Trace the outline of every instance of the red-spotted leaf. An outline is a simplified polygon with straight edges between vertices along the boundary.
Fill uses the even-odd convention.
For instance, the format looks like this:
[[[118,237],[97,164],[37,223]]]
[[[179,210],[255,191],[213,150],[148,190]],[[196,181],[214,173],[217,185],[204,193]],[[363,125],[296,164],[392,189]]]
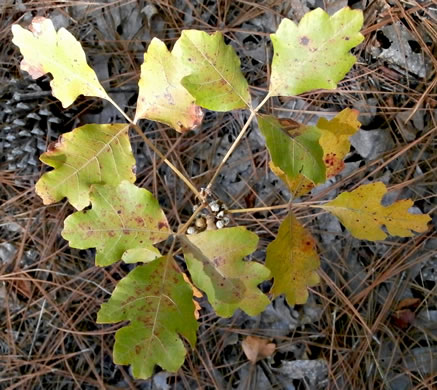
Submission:
[[[365,38],[359,32],[363,23],[363,11],[344,8],[331,16],[319,8],[306,14],[298,25],[288,19],[283,19],[276,33],[271,35],[274,51],[270,84],[270,96],[293,96],[317,89],[334,89],[339,81],[343,79],[357,59],[348,52]]]
[[[27,72],[35,79],[49,73],[54,77],[51,83],[53,95],[61,101],[64,108],[71,105],[79,95],[92,96],[109,99],[108,95],[99,82],[95,73],[88,65],[81,45],[70,32],[62,27],[57,33],[51,20],[38,16],[33,19],[28,31],[15,23],[12,27],[13,38],[12,42],[19,47],[24,58],[20,68]]]
[[[149,191],[142,189],[124,180],[118,187],[114,187],[106,185],[94,185],[90,194],[92,205],[92,209],[74,213],[65,219],[62,235],[72,248],[85,249],[95,247],[97,251],[96,256],[96,264],[100,266],[107,266],[121,259],[128,263],[135,262],[145,262],[150,261],[160,256],[159,251],[152,245],[164,240],[169,236],[170,232],[166,218],[157,201]]]
[[[217,230],[206,231],[198,234],[188,236],[185,241],[184,255],[194,284],[206,293],[208,300],[219,316],[229,317],[239,308],[251,315],[259,314],[269,303],[268,299],[256,286],[269,277],[269,270],[260,263],[243,261],[243,258],[251,253],[257,248],[258,236],[242,227],[234,227]]]
[[[168,50],[164,43],[155,37],[150,44],[147,53],[144,54],[144,62],[141,68],[141,77],[139,83],[139,93],[135,121],[142,118],[158,121],[166,124],[172,127],[179,132],[184,132],[194,129],[202,122],[203,116],[203,112],[201,108],[195,104],[195,98],[181,85],[181,79],[189,73],[189,69],[181,64]]]
[[[68,133],[63,134],[57,142],[49,146],[49,150],[40,157],[41,161],[55,169],[44,174],[36,184],[36,192],[43,200],[44,204],[51,204],[67,197],[68,201],[79,211],[90,204],[89,192],[92,184],[108,184],[116,186],[124,179],[134,183],[135,179],[134,167],[135,162],[128,136],[128,124],[89,124],[75,129]]]
[[[136,378],[147,379],[152,375],[156,364],[168,371],[176,372],[183,363],[185,358],[186,352],[181,336],[185,337],[194,348],[196,340],[197,323],[194,314],[194,308],[192,291],[190,287],[183,279],[182,274],[177,270],[172,258],[167,256],[137,267],[119,282],[108,302],[102,305],[97,317],[97,323],[115,323],[130,320],[130,324],[116,331],[113,358],[115,364],[131,364],[133,373]]]
[[[335,176],[343,170],[344,166],[344,159],[349,152],[350,148],[350,143],[349,138],[357,132],[361,124],[357,119],[359,114],[358,110],[349,109],[347,108],[336,115],[333,119],[329,120],[324,118],[320,118],[317,124],[317,128],[319,129],[321,134],[319,142],[324,152],[323,160],[326,166],[326,176],[328,177]]]
[[[211,35],[205,32],[194,30],[185,30],[177,41],[171,53],[176,57],[190,70],[189,74],[182,79],[182,83],[192,96],[196,97],[196,104],[211,110],[220,111],[227,111],[235,109],[250,107],[251,99],[247,82],[240,69],[240,60],[232,46],[226,45],[221,32],[216,32]]]
[[[373,241],[386,239],[387,235],[381,228],[385,226],[389,234],[394,236],[407,237],[413,236],[413,231],[418,232],[424,232],[428,230],[427,224],[431,219],[429,215],[413,214],[408,212],[409,208],[413,206],[413,201],[409,199],[400,200],[389,206],[384,206],[380,203],[387,190],[383,182],[377,182],[360,186],[356,189],[350,192],[345,192],[341,194],[335,199],[327,203],[320,207],[335,215],[354,237]]]
[[[294,215],[291,214],[281,223],[277,237],[267,248],[266,265],[271,271],[274,281],[271,292],[275,297],[282,294],[286,296],[287,301],[290,305],[303,304],[307,301],[308,295],[307,288],[318,284],[319,278],[316,272],[320,264],[319,257],[316,251],[315,241],[311,235],[299,222]]]

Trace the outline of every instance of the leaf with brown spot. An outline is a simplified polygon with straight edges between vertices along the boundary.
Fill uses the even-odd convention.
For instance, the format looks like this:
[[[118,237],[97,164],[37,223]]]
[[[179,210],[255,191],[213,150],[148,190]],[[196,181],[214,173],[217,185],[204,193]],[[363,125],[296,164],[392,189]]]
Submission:
[[[136,378],[147,379],[153,374],[155,364],[168,371],[176,372],[184,362],[186,351],[180,336],[185,337],[194,348],[198,323],[194,317],[194,308],[192,291],[190,287],[183,279],[182,275],[177,271],[172,257],[166,256],[137,267],[121,280],[119,281],[108,302],[103,304],[98,312],[97,324],[116,323],[130,320],[130,324],[116,331],[113,358],[115,364],[131,364],[133,373]]]
[[[248,231],[242,227],[234,227],[210,231],[188,236],[184,239],[184,255],[194,284],[207,295],[209,301],[219,316],[229,317],[239,308],[251,315],[259,314],[268,304],[269,300],[256,286],[268,278],[270,274],[266,267],[258,263],[243,261],[243,257],[250,254],[256,249],[258,238],[255,234]]]
[[[275,297],[284,294],[289,305],[303,304],[307,301],[308,295],[307,288],[318,284],[319,278],[316,272],[320,264],[319,258],[315,246],[315,240],[311,235],[299,222],[292,213],[281,224],[276,239],[267,246],[266,265],[271,271],[274,281],[271,292]]]
[[[270,87],[270,96],[293,96],[317,89],[334,89],[354,64],[356,59],[349,51],[363,41],[364,37],[359,32],[363,23],[363,13],[359,10],[352,10],[346,7],[331,16],[319,8],[307,13],[297,25],[289,19],[283,18],[275,34],[270,34],[274,49]]]
[[[33,19],[28,31],[17,24],[12,25],[13,38],[12,42],[19,47],[24,58],[20,68],[27,72],[35,79],[49,73],[54,77],[50,83],[53,95],[60,100],[64,108],[70,106],[79,95],[99,97],[105,99],[109,99],[108,95],[99,82],[95,73],[88,65],[81,45],[70,32],[62,27],[57,33],[51,20],[38,16]]]
[[[181,83],[182,78],[190,73],[190,69],[181,64],[175,56],[170,53],[164,43],[155,37],[150,44],[147,53],[144,54],[144,62],[141,67],[141,77],[139,83],[139,92],[135,117],[135,122],[141,118],[145,118],[167,124],[179,132],[184,132],[194,129],[201,124],[203,117],[203,110],[195,104],[195,99],[185,88]]]
[[[121,259],[128,263],[152,261],[160,256],[160,252],[152,245],[164,240],[169,236],[170,232],[166,218],[157,201],[150,192],[124,180],[118,187],[103,185],[93,185],[90,196],[92,204],[92,209],[74,213],[65,219],[62,235],[68,241],[71,247],[81,249],[96,247],[96,264],[100,266],[107,266]],[[140,224],[137,218],[141,219]],[[161,230],[157,226],[162,226]]]
[[[420,215],[408,213],[408,209],[413,206],[413,202],[409,199],[400,200],[389,206],[380,205],[383,197],[387,191],[385,184],[381,182],[377,182],[360,186],[353,191],[340,194],[337,198],[319,207],[324,209],[335,215],[341,222],[351,233],[355,238],[376,241],[385,239],[388,235],[380,228],[384,225],[390,235],[404,237],[409,237],[413,236],[413,231],[422,233],[428,230],[427,224],[431,219],[428,214]]]

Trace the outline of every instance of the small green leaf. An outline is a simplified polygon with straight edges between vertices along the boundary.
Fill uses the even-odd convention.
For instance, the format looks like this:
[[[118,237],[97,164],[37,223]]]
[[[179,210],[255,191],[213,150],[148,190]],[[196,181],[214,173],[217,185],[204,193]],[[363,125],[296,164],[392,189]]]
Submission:
[[[181,84],[181,79],[189,73],[189,69],[182,65],[168,50],[164,43],[155,37],[150,44],[147,53],[144,54],[144,62],[141,68],[141,77],[139,83],[139,93],[135,118],[135,123],[138,119],[145,118],[167,124],[180,132],[184,132],[194,129],[202,122],[203,116],[203,112],[201,108],[195,104],[195,100]]]
[[[70,106],[79,95],[92,96],[108,99],[108,95],[99,82],[95,73],[87,64],[85,54],[81,45],[70,32],[62,27],[57,33],[51,20],[38,16],[33,19],[29,31],[16,24],[12,25],[13,38],[12,42],[19,47],[24,58],[21,64],[21,69],[28,72],[35,79],[47,73],[51,73],[53,77],[51,84],[53,96],[60,100],[64,108]]]
[[[381,182],[377,182],[360,186],[356,189],[350,192],[345,192],[341,194],[335,199],[319,207],[324,209],[335,215],[350,232],[355,238],[376,241],[385,239],[388,235],[381,229],[384,224],[389,234],[394,236],[407,237],[413,236],[413,231],[420,232],[424,232],[428,230],[427,224],[431,219],[428,214],[420,215],[408,213],[408,209],[413,206],[413,202],[409,199],[400,200],[389,206],[380,205],[383,197],[387,191],[385,184]]]
[[[218,111],[227,111],[235,109],[250,107],[251,100],[247,82],[240,69],[240,61],[232,46],[225,44],[222,33],[216,32],[211,35],[205,32],[194,30],[185,30],[177,41],[172,51],[173,55],[179,58],[182,63],[190,69],[190,74],[182,79],[182,84],[196,99],[197,104],[208,109]]]
[[[338,81],[342,80],[357,59],[349,51],[363,41],[364,37],[359,32],[363,23],[363,16],[362,11],[343,8],[330,17],[326,12],[319,8],[308,13],[303,17],[298,26],[289,19],[283,19],[276,33],[271,35],[274,51],[270,88],[270,96],[293,96],[317,89],[335,89]]]
[[[194,284],[206,293],[209,301],[219,316],[229,317],[239,308],[243,310],[250,315],[257,315],[268,305],[269,300],[256,286],[268,278],[270,274],[267,268],[258,263],[243,261],[243,257],[250,254],[257,248],[258,236],[242,227],[234,227],[217,230],[206,231],[198,234],[187,236],[189,242],[184,249],[184,255]]]
[[[278,119],[272,116],[258,116],[258,122],[260,130],[266,139],[266,143],[275,166],[280,168],[284,173],[290,177],[297,177],[300,173],[315,183],[322,183],[326,180],[325,170],[325,165],[323,161],[323,151],[319,143],[320,131],[314,126],[301,126],[294,132],[298,135],[291,135]]]
[[[97,318],[97,323],[115,323],[128,320],[130,324],[116,331],[113,359],[115,364],[131,364],[134,377],[147,380],[152,374],[156,364],[168,371],[176,372],[184,362],[186,351],[180,336],[184,336],[194,347],[196,340],[196,333],[198,325],[194,316],[194,304],[192,300],[193,296],[190,286],[184,281],[181,273],[177,271],[174,260],[169,255],[144,265],[138,266],[119,282],[108,302],[102,305]]]
[[[313,238],[299,222],[294,215],[291,214],[281,223],[278,234],[275,240],[268,245],[266,256],[266,266],[271,270],[274,281],[271,291],[275,297],[284,293],[290,305],[303,304],[307,301],[308,295],[307,287],[313,286],[319,283],[319,277],[315,271],[319,268],[320,263],[318,255],[315,248],[315,242]]]
[[[92,186],[91,196],[92,209],[74,213],[65,219],[62,235],[72,248],[84,249],[95,247],[97,251],[96,258],[96,264],[100,266],[107,266],[121,259],[127,262],[145,262],[150,261],[160,256],[159,251],[152,245],[166,239],[170,233],[166,218],[157,201],[149,191],[142,189],[124,180],[118,187],[99,185]]]
[[[92,184],[108,184],[116,186],[124,179],[134,183],[135,179],[134,169],[135,162],[128,136],[128,124],[89,124],[75,129],[68,133],[63,134],[55,144],[50,145],[48,151],[40,157],[41,161],[55,169],[44,174],[36,184],[36,192],[43,200],[44,204],[50,204],[58,201],[65,197],[78,211],[89,205],[89,192]]]

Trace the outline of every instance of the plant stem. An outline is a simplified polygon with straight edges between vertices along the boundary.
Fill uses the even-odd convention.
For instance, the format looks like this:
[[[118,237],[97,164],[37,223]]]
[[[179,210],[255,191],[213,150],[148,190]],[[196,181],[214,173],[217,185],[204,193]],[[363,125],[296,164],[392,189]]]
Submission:
[[[118,110],[131,125],[142,139],[170,168],[187,186],[196,196],[198,198],[202,198],[199,192],[193,184],[184,176],[182,172],[173,165],[159,150],[145,135],[141,129],[110,97],[109,102]]]
[[[260,108],[265,104],[270,97],[270,93],[268,93],[258,106],[254,109],[251,109],[251,113],[248,119],[238,135],[217,168],[212,178],[205,189],[210,190],[219,173],[229,158],[236,148],[248,129],[251,122],[257,113]]]

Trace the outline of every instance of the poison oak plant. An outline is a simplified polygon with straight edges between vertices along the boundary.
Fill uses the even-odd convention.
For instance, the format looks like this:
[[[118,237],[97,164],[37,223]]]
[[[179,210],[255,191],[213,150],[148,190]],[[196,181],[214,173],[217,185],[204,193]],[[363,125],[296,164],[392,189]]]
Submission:
[[[282,21],[276,33],[271,35],[274,51],[268,94],[257,107],[253,107],[248,84],[240,69],[240,61],[233,48],[225,43],[221,32],[210,34],[194,30],[184,31],[170,52],[160,39],[153,39],[144,55],[135,117],[131,119],[108,95],[87,63],[80,43],[65,29],[55,30],[50,20],[36,16],[28,30],[17,25],[12,26],[13,40],[24,57],[20,67],[35,78],[51,72],[52,93],[67,107],[80,95],[99,97],[113,103],[128,123],[88,124],[63,135],[40,159],[54,169],[44,174],[36,184],[36,191],[46,205],[65,199],[78,211],[66,218],[62,235],[74,249],[96,248],[96,265],[106,266],[121,260],[128,263],[141,263],[119,282],[108,302],[103,304],[98,313],[97,323],[114,323],[127,320],[129,324],[116,332],[114,350],[114,363],[132,365],[134,375],[139,378],[151,377],[156,364],[169,371],[176,371],[183,363],[186,352],[182,338],[195,347],[197,326],[192,291],[202,290],[219,316],[229,317],[239,308],[252,316],[263,311],[270,299],[256,287],[263,281],[273,277],[272,298],[284,293],[290,305],[305,303],[308,296],[307,287],[318,284],[319,259],[314,239],[292,213],[281,222],[276,239],[268,245],[265,265],[242,259],[257,249],[258,236],[244,227],[232,227],[214,230],[214,222],[187,234],[187,230],[206,206],[225,223],[218,204],[208,206],[207,195],[217,175],[255,118],[264,137],[271,156],[271,168],[287,185],[296,198],[343,170],[343,160],[350,148],[349,137],[359,130],[358,112],[346,108],[331,120],[320,119],[315,127],[260,113],[261,108],[272,96],[293,96],[317,89],[334,89],[357,59],[349,51],[364,39],[360,32],[363,20],[361,11],[344,8],[331,17],[320,8],[306,14],[298,25],[287,19]],[[237,138],[215,171],[215,176],[201,192],[158,150],[136,124],[143,119],[159,121],[182,133],[195,128],[202,122],[203,108],[218,111],[246,109],[251,113]],[[380,241],[386,237],[383,226],[389,234],[404,237],[426,231],[429,216],[408,214],[412,201],[404,199],[386,207],[380,204],[386,190],[384,183],[376,182],[339,195],[335,200],[316,206],[335,214],[355,238]],[[142,138],[170,167],[197,197],[200,205],[188,222],[174,231],[153,195],[148,191],[135,185],[134,160],[128,134],[129,127],[135,129]],[[178,249],[182,249],[191,280],[182,274],[171,254]],[[153,245],[170,238],[174,239],[169,253],[162,253]]]

